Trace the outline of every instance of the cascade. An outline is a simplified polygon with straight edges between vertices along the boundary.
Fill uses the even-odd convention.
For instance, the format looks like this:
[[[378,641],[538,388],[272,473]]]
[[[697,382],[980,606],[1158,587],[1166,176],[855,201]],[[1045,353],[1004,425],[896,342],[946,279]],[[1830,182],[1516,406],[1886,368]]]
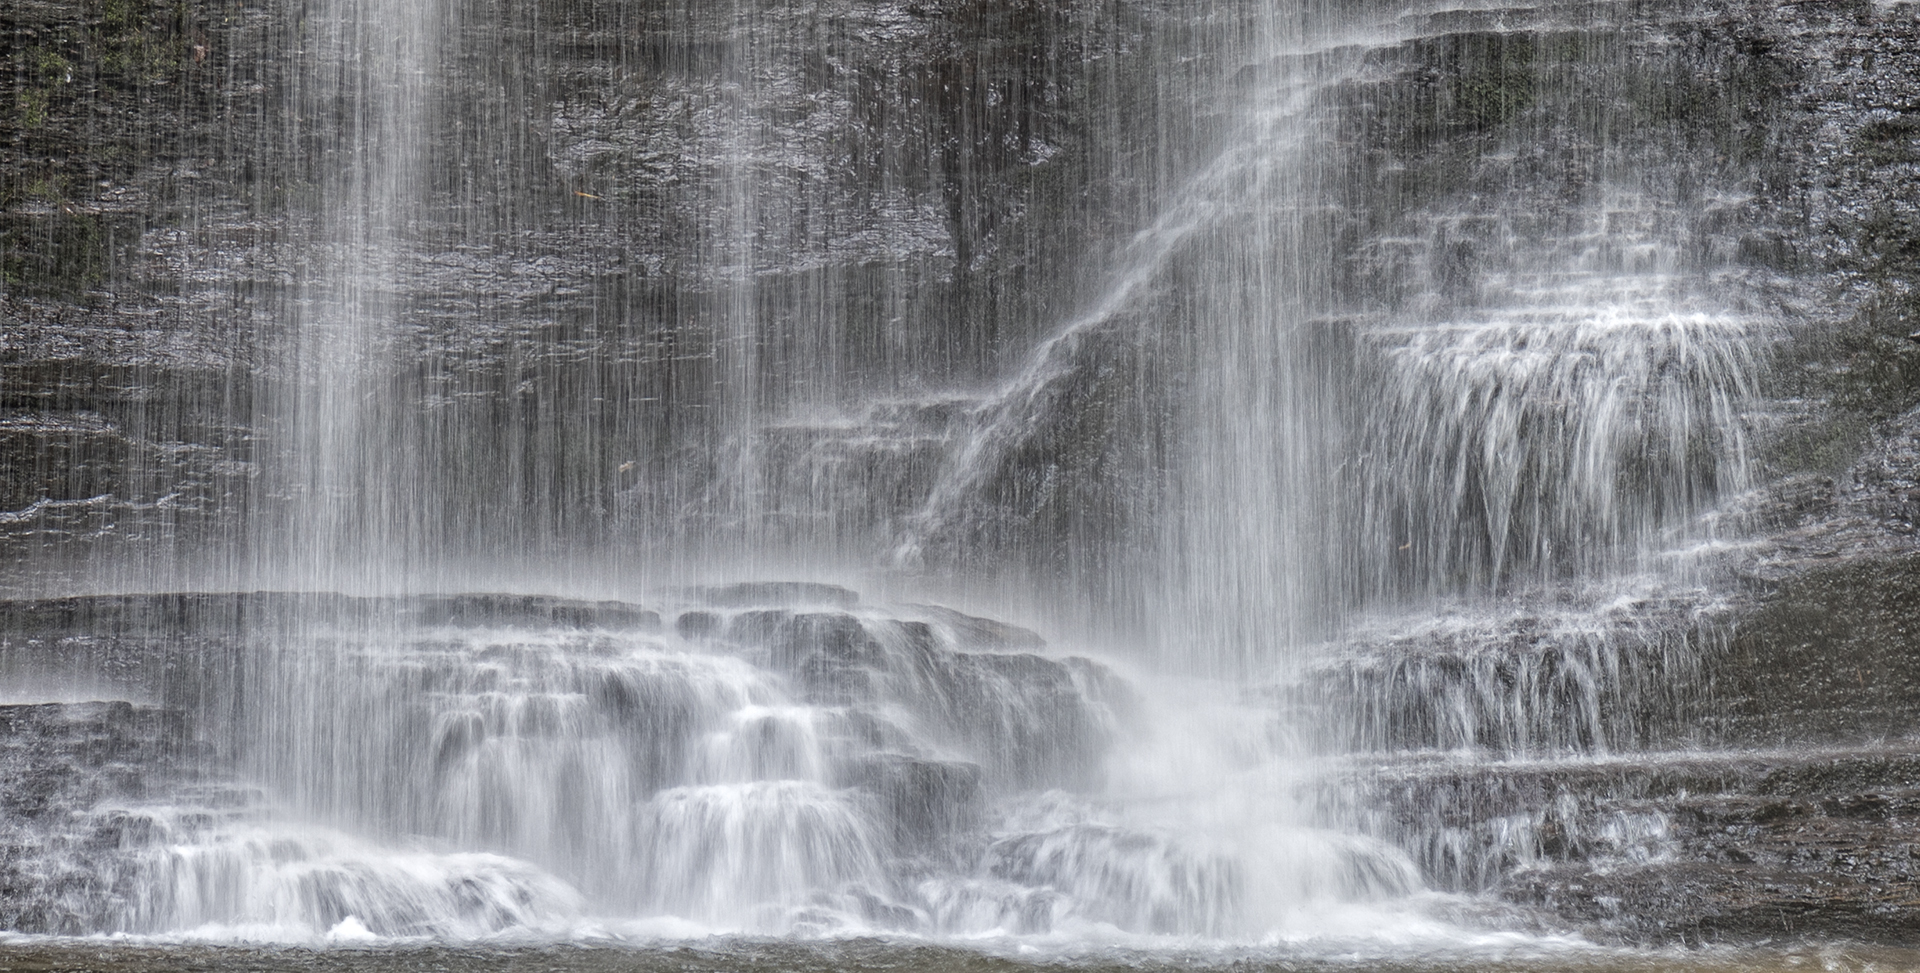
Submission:
[[[257,112],[256,140],[223,147],[224,189],[180,189],[181,228],[141,227],[194,331],[222,304],[247,322],[182,380],[149,360],[93,384],[153,382],[140,409],[69,408],[66,380],[8,366],[0,448],[37,457],[2,527],[30,538],[7,570],[0,647],[0,934],[316,943],[638,941],[706,936],[900,936],[1107,944],[1442,949],[1529,935],[1532,943],[1688,941],[1767,927],[1619,905],[1689,863],[1736,861],[1708,831],[1773,821],[1747,806],[1772,793],[1825,809],[1816,763],[1894,759],[1837,732],[1819,750],[1710,695],[1754,605],[1746,580],[1787,561],[1779,452],[1816,410],[1775,377],[1795,337],[1757,276],[1748,188],[1765,167],[1737,103],[1749,61],[1772,56],[1697,3],[1386,6],[1306,0],[1189,4],[322,0],[239,17],[181,64],[224,63],[223,103]],[[4,345],[25,361],[70,323]],[[1744,902],[1743,875],[1705,899]]]

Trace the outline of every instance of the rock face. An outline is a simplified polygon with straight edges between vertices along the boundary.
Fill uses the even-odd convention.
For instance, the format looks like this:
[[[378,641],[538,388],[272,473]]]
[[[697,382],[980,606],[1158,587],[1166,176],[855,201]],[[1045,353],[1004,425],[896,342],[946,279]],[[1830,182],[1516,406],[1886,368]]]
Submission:
[[[1156,222],[1232,135],[1236,109],[1308,78],[1335,79],[1304,95],[1298,123],[1343,151],[1311,162],[1312,297],[1298,311],[1323,318],[1329,369],[1356,375],[1374,366],[1352,322],[1397,323],[1506,304],[1579,276],[1647,270],[1690,273],[1702,290],[1764,305],[1770,275],[1819,263],[1806,183],[1797,35],[1763,13],[1708,13],[1681,2],[1627,15],[1604,6],[1421,15],[1387,22],[1370,43],[1251,54],[1259,10],[1201,19],[1159,3],[746,5],[726,12],[567,1],[515,13],[457,3],[428,126],[426,197],[394,267],[393,366],[361,431],[396,461],[372,489],[404,495],[413,519],[380,539],[426,534],[439,549],[481,557],[561,556],[615,539],[650,549],[781,544],[881,557],[906,533],[929,566],[1024,572],[1092,588],[1117,573],[1173,501],[1182,408],[1214,350],[1189,296],[1204,287],[1206,255],[1260,229],[1220,221],[1220,239]],[[78,5],[32,3],[14,18],[15,120],[6,131],[5,458],[7,548],[21,583],[44,584],[109,560],[129,575],[256,562],[301,499],[298,466],[299,317],[323,283],[325,178],[352,158],[326,106],[300,104],[322,67],[274,55],[300,31],[287,8],[119,7],[103,18]],[[1056,349],[1039,382],[1000,402],[978,394],[1137,270],[1147,282]],[[1138,263],[1161,236],[1166,259]]]
[[[433,515],[519,520],[530,503],[559,513],[529,534],[575,550],[590,536],[709,532],[744,518],[805,518],[810,512],[754,503],[809,464],[904,479],[874,493],[872,517],[908,509],[918,474],[886,460],[940,433],[935,408],[912,408],[873,443],[812,421],[868,399],[978,381],[1024,353],[1107,258],[1113,217],[1152,205],[1165,161],[1114,148],[1145,143],[1162,94],[1140,68],[1171,33],[1151,5],[929,4],[743,5],[726,11],[563,0],[516,13],[456,2],[426,138],[431,187],[397,267],[396,368],[382,394],[451,419],[415,445],[427,467],[456,464],[463,486]],[[8,562],[41,581],[93,555],[179,563],[286,498],[271,473],[291,435],[278,400],[298,380],[292,319],[315,292],[328,247],[322,185],[353,160],[347,106],[303,103],[327,82],[322,38],[312,37],[311,63],[282,53],[302,41],[298,7],[118,4],[104,16],[84,4],[30,3],[11,15],[10,102],[4,141],[4,440]],[[762,482],[739,481],[727,464],[744,448],[802,453]],[[570,431],[514,445],[493,431],[538,415],[566,416]],[[537,498],[511,469],[542,466]],[[757,390],[736,408],[739,382]]]

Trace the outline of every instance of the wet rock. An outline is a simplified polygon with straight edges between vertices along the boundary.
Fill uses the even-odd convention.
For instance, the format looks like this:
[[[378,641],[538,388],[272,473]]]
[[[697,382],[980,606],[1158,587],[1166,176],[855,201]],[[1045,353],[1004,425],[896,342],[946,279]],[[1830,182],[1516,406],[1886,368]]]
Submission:
[[[1099,695],[1084,691],[1073,667],[1059,660],[1028,654],[955,653],[936,659],[934,671],[925,674],[931,694],[920,702],[928,711],[944,715],[953,732],[968,740],[996,786],[1022,788],[1049,781],[1056,786],[1087,788],[1095,786],[1103,772],[1096,754],[1103,753],[1113,740],[1115,713]]]
[[[967,650],[998,651],[1037,651],[1045,648],[1046,642],[1039,634],[1027,629],[995,620],[969,615],[939,605],[914,605],[912,609],[923,614],[929,621],[942,625],[952,631],[960,648]]]
[[[860,762],[848,772],[848,783],[873,793],[882,810],[883,819],[891,823],[893,843],[902,855],[931,854],[956,837],[972,832],[983,826],[984,810],[981,768],[971,764],[922,760],[895,754],[880,754]]]
[[[421,598],[411,612],[422,625],[482,626],[594,627],[656,631],[662,628],[658,612],[615,601],[590,602],[551,597],[498,594],[476,594],[439,598]]]
[[[800,606],[822,606],[850,609],[859,605],[859,593],[836,585],[806,582],[749,582],[692,589],[689,594],[707,604],[724,608],[762,608]]]
[[[743,612],[728,620],[726,631],[728,639],[741,645],[764,647],[784,628],[793,616],[793,612],[783,609],[763,609]]]
[[[1912,944],[1910,901],[1920,875],[1903,834],[1920,808],[1920,759],[1900,747],[1819,751],[1702,753],[1471,768],[1413,764],[1371,779],[1354,800],[1393,819],[1373,823],[1385,835],[1395,835],[1443,887],[1486,890],[1514,904],[1535,907],[1584,925],[1595,937],[1640,942],[1747,942],[1795,930],[1825,936],[1828,925],[1862,941]]]
[[[598,895],[623,895],[685,849],[758,868],[787,860],[765,848],[803,850],[836,909],[859,883],[970,870],[992,800],[1020,800],[1030,791],[1085,785],[1109,741],[1111,675],[1088,661],[954,651],[950,631],[918,619],[779,609],[734,614],[730,638],[702,646],[663,642],[632,622],[632,606],[510,595],[414,598],[198,593],[9,602],[0,629],[0,665],[23,691],[29,675],[63,691],[106,674],[165,707],[115,702],[0,706],[0,848],[0,920],[19,930],[107,931],[170,921],[141,910],[165,897],[183,847],[212,847],[209,868],[269,869],[281,852],[327,858],[348,835],[264,839],[273,819],[262,796],[227,782],[239,767],[290,805],[305,786],[352,797],[353,822],[446,836],[480,834],[515,858],[545,862]],[[637,833],[666,834],[685,826],[686,844],[648,845],[609,868],[604,856]],[[330,883],[310,905],[325,926],[356,900],[353,888]],[[911,897],[860,907],[913,929],[925,922]],[[393,930],[425,929],[408,900],[368,922]],[[725,891],[724,869],[697,878]],[[357,883],[357,869],[328,872]]]
[[[721,618],[714,613],[701,611],[682,612],[674,621],[674,631],[683,638],[691,640],[703,640],[717,636],[721,629]]]
[[[772,641],[772,656],[775,666],[793,668],[810,659],[819,659],[836,665],[857,666],[874,666],[885,660],[885,651],[859,618],[848,614],[796,614],[782,626]]]
[[[859,618],[839,613],[794,614],[766,637],[765,644],[772,668],[794,674],[808,699],[821,702],[847,703],[870,697],[874,689],[872,671],[887,662],[887,653]]]
[[[1716,668],[1715,694],[1719,702],[1710,718],[1720,737],[1734,743],[1759,746],[1847,743],[1907,737],[1920,729],[1920,632],[1915,629],[1916,611],[1920,611],[1920,554],[1838,557],[1831,565],[1811,567],[1778,583],[1742,623],[1725,659]]]
[[[165,801],[219,769],[204,743],[196,738],[188,713],[114,700],[107,702],[0,705],[0,811],[0,927],[30,932],[76,934],[94,928],[112,888],[99,880],[119,846],[118,839],[91,855],[72,855],[70,826],[103,802]]]
[[[567,499],[604,512],[572,538],[603,537],[610,524],[646,524],[648,539],[682,544],[724,524],[727,514],[660,498],[697,496],[714,483],[712,466],[691,457],[730,433],[712,420],[726,351],[716,327],[736,300],[783,309],[764,335],[766,360],[798,359],[768,372],[770,403],[795,399],[819,373],[875,379],[901,363],[933,384],[976,379],[1052,326],[1083,271],[1110,249],[1111,212],[1157,193],[1154,164],[1105,162],[1145,124],[1119,105],[1168,94],[1138,67],[1162,41],[1160,4],[885,3],[820,13],[753,3],[751,32],[712,10],[642,8],[584,0],[543,0],[535,20],[456,3],[460,56],[447,58],[437,123],[418,140],[430,166],[460,189],[418,208],[423,232],[389,262],[408,294],[400,317],[434,324],[401,331],[388,393],[447,417],[418,459],[459,473],[461,495],[433,505],[445,522],[519,518],[529,498],[495,471],[541,467]],[[318,43],[286,56],[305,23],[291,7],[229,9],[198,0],[163,11],[35,0],[12,17],[20,71],[0,128],[0,409],[26,408],[39,421],[98,414],[117,426],[112,438],[36,434],[5,442],[0,467],[27,502],[1,507],[0,567],[42,581],[95,552],[165,561],[171,543],[217,543],[272,494],[276,430],[251,427],[297,364],[286,322],[309,292],[304,263],[329,246],[323,209],[346,133],[328,93],[300,67],[326,57]],[[714,271],[735,259],[717,200],[740,186],[735,166],[746,166],[770,220],[751,257],[762,268],[736,288]],[[568,413],[586,433],[541,459],[493,434],[503,410]],[[905,515],[925,470],[875,492],[876,516]],[[842,436],[849,484],[881,454]],[[84,376],[122,366],[131,381],[101,396]],[[759,527],[804,533],[808,520],[775,509]],[[1004,283],[1016,277],[1043,292],[1059,298],[1012,298]],[[447,388],[427,360],[458,364],[459,389]],[[91,510],[47,507],[88,486]],[[523,366],[569,379],[527,384]],[[607,386],[611,361],[636,370]],[[738,138],[746,117],[761,140]]]
[[[1358,631],[1326,651],[1294,681],[1262,690],[1300,716],[1322,752],[1423,750],[1483,752],[1510,756],[1645,748],[1697,742],[1698,724],[1715,705],[1693,687],[1723,662],[1734,629],[1730,613],[1707,591],[1666,590],[1616,598],[1605,607],[1514,600],[1498,609],[1407,619],[1376,632]]]
[[[1494,890],[1630,940],[1764,939],[1806,934],[1904,942],[1914,927],[1912,760],[1898,754],[1652,757],[1673,743],[1723,748],[1842,745],[1913,735],[1915,125],[1920,36],[1903,5],[1560,5],[1411,15],[1410,41],[1366,52],[1368,70],[1327,93],[1318,109],[1353,156],[1324,174],[1333,226],[1327,282],[1350,335],[1360,322],[1513,301],[1554,264],[1630,276],[1664,253],[1698,287],[1794,321],[1772,393],[1781,427],[1764,434],[1769,470],[1785,474],[1749,513],[1772,535],[1740,569],[1753,584],[1728,647],[1696,639],[1675,604],[1610,623],[1598,643],[1535,619],[1453,637],[1376,641],[1289,689],[1281,704],[1319,715],[1332,749],[1447,751],[1431,773],[1375,780],[1338,817],[1405,841],[1445,887]],[[496,210],[428,213],[423,238],[480,239],[472,253],[420,245],[404,255],[405,316],[424,321],[389,380],[393,400],[432,403],[448,430],[423,465],[470,473],[447,519],[519,520],[528,505],[523,470],[551,469],[543,496],[697,539],[716,524],[817,538],[818,519],[775,502],[765,524],[739,526],[713,496],[713,447],[738,432],[718,417],[729,307],[824,309],[766,321],[756,349],[768,410],[807,400],[823,376],[884,386],[901,361],[915,382],[972,384],[1066,321],[1164,186],[1217,146],[1206,103],[1187,111],[1143,65],[1161,39],[1214,28],[1162,31],[1142,7],[880,3],[822,61],[806,12],[754,6],[766,38],[739,38],[724,17],[704,10],[638,12],[630,23],[577,3],[541,11],[562,30],[476,25],[459,90],[426,150],[441,162],[473,161],[460,133],[486,130],[513,147],[504,165],[447,166],[457,196],[498,201]],[[285,313],[298,299],[287,263],[326,155],[288,146],[287,9],[216,10],[204,3],[99,11],[59,1],[18,4],[11,111],[0,113],[0,559],[7,579],[57,589],[67,574],[109,558],[164,566],[199,539],[251,535],[274,432],[247,419],[273,413]],[[0,606],[0,670],[160,703],[0,707],[18,821],[38,822],[104,794],[141,794],[146,774],[228,718],[248,665],[274,642],[308,625],[660,628],[637,606],[519,596],[384,601],[308,595],[178,595],[13,602]],[[1094,785],[1124,693],[1100,666],[1040,656],[1037,636],[935,608],[897,630],[839,613],[858,597],[806,583],[704,588],[713,609],[747,609],[725,622],[726,639],[766,655],[810,700],[840,705],[909,698],[978,764],[891,755],[864,768],[904,847],[972,826],[943,816],[984,791]],[[998,460],[927,540],[930,561],[996,567],[1023,558],[1036,576],[1124,575],[1129,525],[1153,521],[1178,356],[1160,332],[1178,300],[1158,294],[1063,344],[1033,396],[1006,406]],[[872,493],[830,529],[890,539],[927,498],[949,445],[987,404],[962,396],[878,403],[854,423],[768,424],[768,482],[747,488],[788,501],[812,489]],[[599,719],[657,744],[638,775],[655,785],[675,780],[686,742],[708,728],[702,702],[618,677],[572,685]],[[857,240],[769,219],[749,284],[721,294],[715,203],[741,147],[768,180],[759,202],[863,229]],[[83,913],[0,898],[0,927],[64,932],[92,929]],[[755,42],[768,104],[726,102],[722,65]],[[578,422],[535,450],[497,435],[501,416],[566,415]],[[1010,843],[996,869],[1033,881],[1062,881],[1038,839]],[[1055,846],[1152,852],[1153,842],[1095,829]],[[448,722],[434,760],[450,766],[474,748],[472,721]],[[1613,756],[1488,768],[1456,753]],[[898,750],[900,733],[869,713],[848,737]],[[1012,907],[1028,929],[1050,926],[1054,899],[1035,894]],[[715,636],[725,611],[682,613],[688,639]],[[447,692],[446,673],[398,673],[408,692]],[[102,823],[98,843],[134,840],[137,824]],[[742,117],[774,135],[765,145],[739,147]],[[48,872],[62,896],[96,876]],[[6,889],[26,880],[10,833]],[[524,725],[550,735],[561,724],[542,709]],[[501,668],[526,662],[525,649],[491,651]]]

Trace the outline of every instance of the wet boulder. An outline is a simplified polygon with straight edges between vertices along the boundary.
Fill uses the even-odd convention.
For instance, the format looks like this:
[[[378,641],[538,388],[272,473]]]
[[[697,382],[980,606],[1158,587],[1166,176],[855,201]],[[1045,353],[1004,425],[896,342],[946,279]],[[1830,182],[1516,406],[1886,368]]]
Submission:
[[[982,826],[984,809],[981,767],[968,763],[920,759],[897,754],[882,753],[870,756],[854,765],[846,774],[849,785],[859,787],[874,796],[882,819],[890,824],[894,845],[901,854],[927,854],[954,837],[975,831]]]
[[[702,611],[689,611],[681,614],[674,620],[674,632],[684,639],[693,640],[704,640],[712,638],[720,632],[722,625],[720,617],[712,612]]]
[[[784,609],[757,609],[739,613],[726,622],[725,631],[727,639],[740,645],[753,648],[765,648],[793,615],[791,611]]]
[[[886,662],[886,651],[858,618],[842,613],[798,614],[784,621],[769,637],[766,644],[772,668],[793,675],[806,697],[818,701],[848,702],[869,697],[874,689],[871,672]]]
[[[837,585],[807,582],[745,582],[725,585],[694,588],[691,593],[707,605],[724,608],[816,606],[849,609],[860,603],[858,593]]]
[[[421,598],[411,609],[419,624],[469,627],[498,626],[521,627],[610,628],[657,631],[662,627],[658,612],[615,601],[583,601],[545,596],[505,594],[471,594],[448,597]]]

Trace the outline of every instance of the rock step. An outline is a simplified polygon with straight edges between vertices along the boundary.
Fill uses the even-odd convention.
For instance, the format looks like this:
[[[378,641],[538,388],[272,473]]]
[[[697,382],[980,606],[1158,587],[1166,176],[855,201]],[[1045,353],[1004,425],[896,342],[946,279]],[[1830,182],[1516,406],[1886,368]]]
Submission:
[[[1460,612],[1381,622],[1322,649],[1317,661],[1291,678],[1259,690],[1291,726],[1311,728],[1311,742],[1318,753],[1474,752],[1496,756],[1596,753],[1666,746],[1691,740],[1705,667],[1722,655],[1729,636],[1727,609],[1695,591],[1576,604],[1533,604],[1498,613]]]
[[[757,451],[755,484],[764,518],[804,532],[828,517],[877,537],[888,537],[924,505],[956,442],[972,421],[982,402],[977,398],[945,395],[919,399],[894,399],[875,402],[855,417],[791,418],[763,425],[752,434]]]
[[[1484,757],[1623,752],[1691,747],[1765,750],[1782,746],[1845,747],[1920,734],[1920,631],[1911,620],[1920,600],[1920,557],[1901,536],[1872,528],[1893,540],[1884,551],[1849,549],[1851,522],[1870,518],[1844,503],[1836,511],[1815,509],[1809,526],[1784,533],[1753,549],[1735,552],[1748,583],[1719,599],[1684,591],[1571,608],[1537,604],[1496,615],[1457,614],[1377,625],[1323,651],[1320,661],[1290,680],[1260,690],[1292,725],[1316,728],[1313,742],[1321,753],[1476,752]],[[1770,570],[1772,560],[1792,570]]]
[[[1645,753],[1617,757],[1539,761],[1450,760],[1431,756],[1357,762],[1332,777],[1321,811],[1331,820],[1353,821],[1413,855],[1432,884],[1450,890],[1490,893],[1514,903],[1543,909],[1605,938],[1658,942],[1704,942],[1778,932],[1784,921],[1873,942],[1909,944],[1920,940],[1920,846],[1920,745],[1889,744],[1830,749]]]

